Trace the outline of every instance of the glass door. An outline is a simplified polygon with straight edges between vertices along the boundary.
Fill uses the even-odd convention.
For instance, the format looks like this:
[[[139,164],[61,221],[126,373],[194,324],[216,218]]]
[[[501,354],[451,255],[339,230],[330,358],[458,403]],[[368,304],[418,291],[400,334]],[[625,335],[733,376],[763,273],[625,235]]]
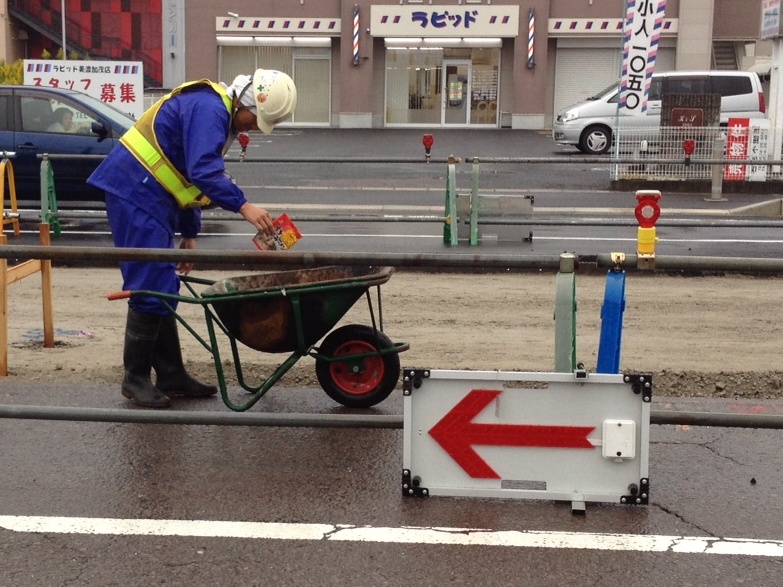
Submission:
[[[441,99],[441,124],[448,125],[467,125],[470,121],[471,106],[470,102],[472,94],[471,88],[472,78],[472,65],[470,60],[452,60],[444,59],[442,64]]]

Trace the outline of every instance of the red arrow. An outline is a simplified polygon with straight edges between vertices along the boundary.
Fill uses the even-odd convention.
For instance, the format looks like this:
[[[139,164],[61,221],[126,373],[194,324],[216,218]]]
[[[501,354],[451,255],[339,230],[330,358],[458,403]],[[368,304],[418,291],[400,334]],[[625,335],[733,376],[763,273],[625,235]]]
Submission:
[[[488,390],[474,389],[443,417],[429,432],[436,442],[473,478],[500,479],[500,476],[473,450],[473,445],[514,446],[555,448],[595,448],[586,437],[596,428],[561,426],[490,424],[473,423],[472,420],[479,414],[500,394],[502,390]]]

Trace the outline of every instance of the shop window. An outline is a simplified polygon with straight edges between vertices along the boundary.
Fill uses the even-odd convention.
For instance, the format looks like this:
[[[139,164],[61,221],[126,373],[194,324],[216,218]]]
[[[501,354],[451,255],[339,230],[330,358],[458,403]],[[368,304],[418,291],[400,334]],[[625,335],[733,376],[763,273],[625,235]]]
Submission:
[[[229,85],[238,74],[250,74],[258,68],[281,70],[291,76],[295,83],[298,95],[297,106],[290,122],[312,125],[329,125],[331,110],[331,48],[321,47],[263,46],[221,46],[220,51],[220,79]]]

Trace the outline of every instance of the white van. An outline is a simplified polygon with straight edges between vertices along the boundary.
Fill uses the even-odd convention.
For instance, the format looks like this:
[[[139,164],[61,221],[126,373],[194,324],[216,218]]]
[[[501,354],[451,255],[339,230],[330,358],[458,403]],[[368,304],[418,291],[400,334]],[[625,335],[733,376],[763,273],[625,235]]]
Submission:
[[[761,81],[757,73],[744,71],[674,71],[652,75],[646,116],[621,115],[619,122],[621,128],[652,128],[660,126],[662,94],[721,94],[721,125],[725,125],[730,117],[764,118],[766,111],[765,102]],[[605,153],[611,148],[613,131],[617,122],[617,109],[619,97],[619,84],[615,83],[587,100],[564,109],[557,114],[553,128],[553,137],[556,143],[576,146],[580,151],[591,155]]]

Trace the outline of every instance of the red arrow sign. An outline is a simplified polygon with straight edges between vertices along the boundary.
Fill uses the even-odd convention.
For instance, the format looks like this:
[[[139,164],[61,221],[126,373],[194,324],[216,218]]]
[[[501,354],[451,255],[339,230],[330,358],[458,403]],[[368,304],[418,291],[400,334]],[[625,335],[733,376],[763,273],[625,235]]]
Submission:
[[[500,476],[473,450],[473,445],[561,448],[578,448],[591,449],[595,447],[586,437],[596,428],[561,426],[490,424],[473,423],[472,420],[480,413],[500,394],[502,390],[488,390],[474,389],[438,422],[429,432],[435,441],[473,478],[500,479]]]

